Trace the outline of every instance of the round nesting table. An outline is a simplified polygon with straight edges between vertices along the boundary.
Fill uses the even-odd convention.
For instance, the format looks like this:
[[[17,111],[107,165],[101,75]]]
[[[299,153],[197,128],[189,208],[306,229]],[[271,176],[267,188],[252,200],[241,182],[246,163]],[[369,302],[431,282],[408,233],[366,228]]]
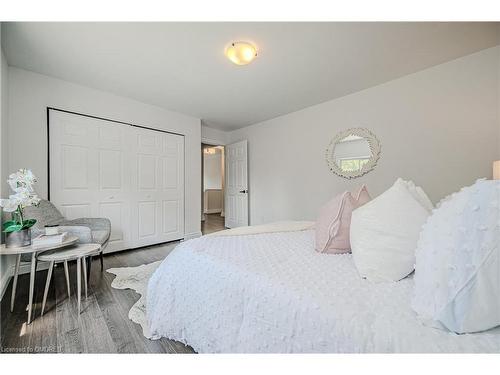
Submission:
[[[53,270],[55,263],[64,262],[67,286],[68,290],[68,298],[69,296],[69,278],[67,262],[76,259],[77,263],[77,287],[78,309],[78,314],[80,314],[81,298],[81,272],[83,269],[85,296],[87,299],[87,273],[85,257],[94,255],[100,251],[102,245],[94,243],[88,244],[79,244],[62,249],[45,251],[36,258],[40,261],[44,261],[49,262],[49,266],[44,293],[42,305],[41,315],[43,315]]]
[[[0,255],[16,255],[16,262],[13,279],[13,284],[11,298],[11,312],[13,311],[16,292],[21,256],[24,254],[31,254],[30,280],[29,287],[28,317],[27,323],[30,324],[32,315],[32,308],[34,289],[34,285],[36,269],[36,257],[38,253],[48,250],[62,248],[74,244],[78,241],[78,237],[74,236],[68,236],[62,243],[48,246],[46,247],[27,246],[23,247],[13,247],[7,248],[3,243],[0,248]]]

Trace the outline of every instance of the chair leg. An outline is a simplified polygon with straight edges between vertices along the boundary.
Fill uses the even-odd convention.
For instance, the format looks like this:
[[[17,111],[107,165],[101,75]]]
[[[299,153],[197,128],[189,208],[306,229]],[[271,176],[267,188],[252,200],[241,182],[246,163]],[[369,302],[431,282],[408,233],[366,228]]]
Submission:
[[[49,265],[49,267],[46,282],[43,299],[41,312],[41,316],[43,316],[44,311],[49,288],[52,274],[54,265],[54,261],[51,261]]]
[[[78,308],[78,315],[80,314],[81,298],[81,258],[77,258],[77,298],[78,304],[77,302]]]
[[[83,257],[82,262],[82,266],[84,278],[84,284],[85,296],[86,300],[88,298],[87,285],[87,274],[86,261],[85,257]]]
[[[87,269],[88,279],[87,283],[89,287],[90,285],[91,271],[91,267],[93,258],[94,257],[90,256],[88,257],[87,258]]]
[[[70,281],[69,276],[68,263],[65,259],[64,264],[65,277],[67,286],[68,300],[70,297]]]
[[[105,271],[104,270],[103,263],[103,252],[101,249],[100,256],[101,272]]]

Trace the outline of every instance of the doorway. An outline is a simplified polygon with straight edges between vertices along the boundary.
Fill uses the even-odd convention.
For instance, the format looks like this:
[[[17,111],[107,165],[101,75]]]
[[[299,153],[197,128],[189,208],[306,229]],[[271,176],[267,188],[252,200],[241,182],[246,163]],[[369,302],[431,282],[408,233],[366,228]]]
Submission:
[[[224,167],[225,159],[224,146],[218,145],[214,145],[202,144],[201,150],[202,152],[202,186],[201,197],[202,203],[201,224],[201,228],[203,235],[226,229],[224,225],[224,220],[225,212],[224,208],[225,194],[225,172]]]

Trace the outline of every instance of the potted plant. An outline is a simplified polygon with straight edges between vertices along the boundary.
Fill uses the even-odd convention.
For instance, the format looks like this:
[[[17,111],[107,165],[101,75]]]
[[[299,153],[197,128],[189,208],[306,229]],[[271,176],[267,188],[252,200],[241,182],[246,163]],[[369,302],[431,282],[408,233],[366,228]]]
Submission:
[[[37,206],[40,200],[34,190],[33,185],[38,181],[30,169],[21,169],[10,175],[7,181],[14,194],[10,195],[8,199],[0,199],[0,205],[5,212],[10,212],[12,216],[12,220],[6,221],[3,225],[3,230],[6,234],[6,247],[18,247],[31,245],[31,227],[36,223],[36,219],[25,218],[23,210],[27,207],[32,206]]]

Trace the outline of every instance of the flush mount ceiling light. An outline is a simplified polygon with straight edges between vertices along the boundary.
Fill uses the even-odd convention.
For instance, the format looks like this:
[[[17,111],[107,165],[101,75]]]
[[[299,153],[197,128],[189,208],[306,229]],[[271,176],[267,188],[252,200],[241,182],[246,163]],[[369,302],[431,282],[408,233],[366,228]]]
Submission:
[[[231,60],[234,64],[239,65],[246,65],[253,61],[257,55],[256,47],[251,44],[247,42],[234,42],[229,45],[226,49],[225,53],[229,60]]]

